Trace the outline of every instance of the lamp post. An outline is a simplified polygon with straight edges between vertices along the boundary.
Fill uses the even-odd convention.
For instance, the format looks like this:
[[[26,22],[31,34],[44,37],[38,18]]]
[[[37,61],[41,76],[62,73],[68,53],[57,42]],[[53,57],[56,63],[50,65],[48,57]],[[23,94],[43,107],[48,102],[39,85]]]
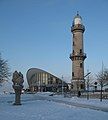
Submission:
[[[91,74],[91,71],[90,73],[88,69],[87,72],[87,73],[84,77],[84,78],[88,76],[87,81],[87,100],[89,100],[89,74]]]
[[[100,92],[100,100],[102,103],[102,97],[103,85],[103,61],[102,63],[102,78],[100,82],[101,89]]]
[[[62,96],[64,92],[63,89],[63,74],[62,76]]]
[[[89,100],[89,76],[88,74],[87,83],[87,100]]]

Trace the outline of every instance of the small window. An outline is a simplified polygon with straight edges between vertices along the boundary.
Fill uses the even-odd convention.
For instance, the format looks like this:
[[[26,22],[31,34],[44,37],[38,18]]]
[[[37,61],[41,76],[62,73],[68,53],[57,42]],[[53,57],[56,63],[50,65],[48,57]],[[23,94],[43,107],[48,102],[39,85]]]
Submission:
[[[72,76],[74,76],[74,72],[72,72]]]
[[[74,55],[74,51],[73,49],[73,53]]]
[[[73,47],[74,45],[74,40],[73,42]]]
[[[80,63],[80,68],[84,67],[83,66],[83,63]]]
[[[82,53],[82,49],[80,49],[80,53]]]
[[[84,89],[84,84],[81,84],[81,89]]]

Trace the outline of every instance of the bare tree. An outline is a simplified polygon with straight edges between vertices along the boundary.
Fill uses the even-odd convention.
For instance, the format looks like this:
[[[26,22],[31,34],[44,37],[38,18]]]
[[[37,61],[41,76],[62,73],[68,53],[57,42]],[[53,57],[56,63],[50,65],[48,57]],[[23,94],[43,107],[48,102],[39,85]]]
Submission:
[[[10,70],[8,65],[8,61],[3,59],[2,60],[1,54],[0,52],[0,86],[4,81],[8,81],[8,80],[11,75]]]
[[[97,74],[97,79],[100,85],[101,83],[103,87],[107,85],[108,85],[108,69],[106,68],[105,68]]]
[[[103,96],[102,98],[103,95],[102,91],[103,93],[103,87],[107,85],[108,85],[108,69],[104,68],[103,70],[103,63],[102,65],[102,70],[98,73],[97,77],[97,81],[98,80],[101,87],[100,94],[100,100],[102,103]]]

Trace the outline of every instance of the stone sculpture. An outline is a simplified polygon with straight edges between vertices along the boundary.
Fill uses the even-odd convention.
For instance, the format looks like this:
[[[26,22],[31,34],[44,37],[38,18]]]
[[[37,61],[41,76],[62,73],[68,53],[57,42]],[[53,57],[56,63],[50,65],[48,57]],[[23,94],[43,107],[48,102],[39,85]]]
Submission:
[[[12,83],[13,81],[13,88],[15,92],[15,101],[14,105],[21,105],[21,92],[23,87],[24,77],[23,79],[23,75],[20,71],[19,74],[16,70],[13,74]]]

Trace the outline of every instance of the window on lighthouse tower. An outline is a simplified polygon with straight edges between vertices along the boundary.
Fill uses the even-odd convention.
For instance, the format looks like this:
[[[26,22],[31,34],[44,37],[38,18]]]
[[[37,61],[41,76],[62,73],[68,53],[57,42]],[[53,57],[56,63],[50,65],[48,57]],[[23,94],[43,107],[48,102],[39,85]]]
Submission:
[[[74,76],[74,72],[72,72],[72,76]]]
[[[80,49],[80,55],[82,53],[82,49]]]
[[[80,68],[84,67],[83,66],[83,63],[80,63]]]

